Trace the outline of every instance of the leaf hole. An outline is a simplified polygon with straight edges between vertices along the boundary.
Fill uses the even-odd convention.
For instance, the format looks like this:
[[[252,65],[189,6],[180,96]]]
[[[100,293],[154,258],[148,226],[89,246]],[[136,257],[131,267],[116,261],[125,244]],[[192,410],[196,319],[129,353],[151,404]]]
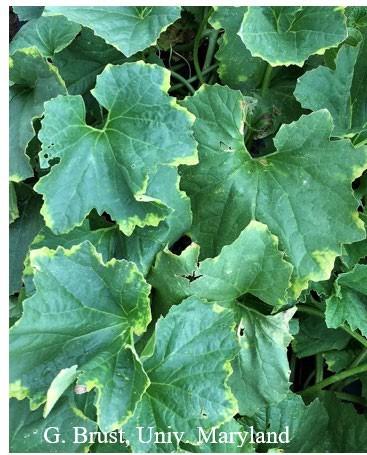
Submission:
[[[179,256],[192,242],[191,238],[189,236],[185,235],[178,240],[174,243],[173,243],[169,249],[170,252],[174,254]]]
[[[220,141],[219,144],[221,150],[225,152],[232,152],[235,150],[230,146],[226,145],[224,142]]]

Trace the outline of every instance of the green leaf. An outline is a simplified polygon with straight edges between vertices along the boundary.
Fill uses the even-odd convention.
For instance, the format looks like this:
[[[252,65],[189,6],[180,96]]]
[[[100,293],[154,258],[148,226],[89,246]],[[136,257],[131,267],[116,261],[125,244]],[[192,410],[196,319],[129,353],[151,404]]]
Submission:
[[[108,261],[114,257],[118,257],[116,252],[119,248],[120,235],[117,226],[106,228],[91,230],[89,221],[85,220],[82,225],[65,234],[56,235],[48,227],[43,227],[34,239],[30,246],[30,250],[34,250],[46,247],[50,249],[56,250],[58,246],[68,249],[85,241],[89,241],[95,248],[97,252],[101,254],[104,261]]]
[[[45,248],[31,252],[31,262],[34,272],[34,279],[37,291],[32,297],[24,302],[24,314],[11,330],[11,395],[19,399],[29,396],[32,408],[40,406],[46,400],[46,392],[50,384],[62,369],[78,365],[78,384],[87,386],[87,391],[97,388],[97,407],[98,423],[103,431],[109,431],[120,426],[129,418],[147,385],[148,381],[140,363],[136,356],[130,339],[133,333],[140,335],[144,332],[150,320],[149,297],[149,288],[134,264],[124,261],[112,260],[105,265],[89,241],[68,250],[59,247],[56,251]],[[116,401],[120,403],[119,407],[114,406]]]
[[[347,37],[346,22],[342,7],[313,7],[309,6],[299,7],[280,6],[274,7],[249,7],[244,16],[242,24],[238,33],[244,43],[254,57],[259,57],[266,61],[272,66],[289,65],[303,66],[304,62],[311,54],[324,54],[326,49],[335,47]]]
[[[344,349],[340,351],[334,350],[326,352],[323,355],[327,364],[328,370],[337,373],[348,368],[353,362],[357,356],[358,350],[349,348],[351,349]]]
[[[170,306],[177,304],[185,298],[191,295],[213,302],[230,302],[246,294],[251,294],[274,306],[280,306],[286,302],[286,297],[292,266],[283,259],[283,253],[278,251],[278,242],[276,237],[272,236],[265,225],[252,221],[241,233],[239,237],[231,244],[223,248],[218,256],[212,259],[206,259],[198,265],[199,247],[194,242],[178,256],[166,250],[158,254],[156,262],[149,275],[148,280],[155,290],[154,306],[159,308],[162,313],[166,312]]]
[[[244,431],[244,427],[234,419],[232,419],[218,428],[213,428],[206,432],[205,431],[207,442],[203,442],[197,446],[186,444],[182,444],[183,448],[191,453],[251,453],[255,451],[254,444],[249,443],[249,435]],[[247,439],[245,442],[240,438],[239,433],[242,433],[242,437]]]
[[[266,225],[252,220],[232,244],[223,247],[219,255],[212,259],[207,259],[200,263],[198,270],[198,278],[191,283],[191,292],[201,298],[211,301],[234,300],[245,294],[251,294],[272,306],[280,306],[286,302],[286,294],[292,270],[292,266],[283,259],[283,254],[278,249],[278,239],[270,233]]]
[[[115,66],[108,65],[99,77],[93,94],[99,103],[109,111],[105,126],[100,130],[85,123],[85,107],[81,96],[58,97],[45,105],[45,116],[39,136],[42,142],[41,165],[46,166],[49,161],[56,157],[60,158],[60,163],[53,166],[49,174],[41,178],[34,188],[45,198],[42,213],[48,226],[56,233],[68,232],[74,227],[81,224],[86,215],[95,207],[99,213],[107,212],[118,224],[123,233],[130,236],[136,226],[156,225],[168,215],[167,207],[146,192],[150,176],[154,175],[159,165],[165,164],[176,165],[184,163],[191,164],[196,163],[196,148],[191,133],[192,117],[187,111],[175,104],[175,100],[167,95],[169,84],[169,72],[160,67],[139,62]],[[53,191],[55,187],[59,188],[58,192]]]
[[[31,20],[20,29],[10,44],[10,54],[13,54],[17,49],[36,47],[43,57],[50,57],[59,52],[70,44],[74,39],[81,29],[79,25],[68,21],[66,18],[61,16],[62,17],[41,17]]]
[[[278,403],[284,399],[289,391],[289,375],[290,371],[287,356],[287,348],[292,338],[289,328],[289,322],[296,309],[291,309],[275,315],[266,316],[256,311],[240,306],[238,310],[239,327],[237,331],[241,350],[232,365],[234,372],[229,381],[230,386],[239,404],[239,411],[240,415],[252,416],[259,408]]]
[[[162,250],[167,246],[170,246],[189,230],[192,222],[192,217],[189,198],[179,188],[180,179],[177,173],[177,169],[167,166],[159,166],[155,175],[153,175],[149,183],[148,191],[151,196],[163,202],[171,211],[165,219],[156,227],[145,226],[144,228],[136,228],[131,236],[121,236],[121,250],[124,258],[134,262],[145,276],[148,273],[151,266],[157,253]]]
[[[15,399],[10,399],[10,451],[13,453],[40,453],[63,452],[73,453],[87,451],[90,443],[84,443],[74,442],[74,427],[83,427],[88,432],[98,431],[96,423],[86,417],[80,410],[76,408],[71,396],[67,397],[62,397],[50,414],[47,419],[43,419],[42,413],[41,409],[31,412],[29,408],[29,401],[26,399],[19,401]],[[57,438],[56,433],[60,434],[59,443],[48,443],[45,438],[45,434],[52,442]]]
[[[216,29],[224,29],[225,32],[219,40],[219,48],[215,56],[219,63],[218,72],[222,82],[232,88],[237,89],[246,90],[256,88],[261,82],[263,74],[266,68],[266,63],[259,58],[253,57],[237,33],[239,30],[244,15],[248,7],[236,7],[214,6],[214,11],[209,20],[210,24]]]
[[[44,102],[60,94],[65,94],[66,90],[65,85],[60,76],[55,66],[49,63],[42,56],[36,48],[29,48],[16,51],[10,58],[10,70],[9,77],[13,84],[10,88],[10,104],[9,108],[10,122],[10,180],[18,182],[33,176],[33,171],[29,163],[29,159],[25,154],[27,146],[35,133],[33,127],[33,119],[42,117],[44,110]]]
[[[128,57],[150,46],[155,44],[158,37],[168,26],[180,17],[180,7],[175,6],[167,7],[140,7],[136,6],[114,7],[110,6],[75,7],[46,6],[44,14],[48,15],[61,14],[70,20],[92,29],[96,35],[104,39],[107,43],[112,45],[122,52]]]
[[[20,184],[16,186],[17,197],[20,215],[18,219],[10,225],[9,230],[9,295],[12,295],[20,291],[22,284],[22,275],[24,267],[24,262],[28,252],[29,247],[35,236],[43,226],[43,220],[40,214],[40,210],[42,203],[41,198],[36,194],[26,184]]]
[[[321,402],[317,399],[307,406],[303,402],[301,397],[295,394],[290,393],[281,403],[261,409],[253,418],[244,420],[250,425],[254,426],[255,431],[272,432],[279,434],[289,429],[289,443],[267,444],[262,446],[262,450],[268,451],[272,447],[276,447],[282,451],[294,453],[319,452],[319,441],[324,438],[328,423],[328,416]]]
[[[351,136],[357,133],[361,133],[367,126],[366,106],[367,96],[364,84],[367,67],[367,28],[364,28],[364,34],[360,36],[360,41],[356,46],[345,44],[340,48],[336,58],[336,69],[331,69],[325,66],[320,66],[304,74],[298,81],[295,93],[296,98],[300,101],[303,107],[313,110],[324,108],[329,109],[334,121],[333,136]]]
[[[18,16],[20,21],[27,21],[32,19],[36,19],[40,17],[42,15],[44,8],[43,6],[12,6],[13,10]]]
[[[9,182],[9,224],[13,223],[18,217],[19,219],[19,212],[18,208],[17,197],[15,189],[15,183],[13,182]]]
[[[174,440],[166,444],[156,445],[151,441],[147,443],[150,425],[157,431],[170,431],[185,432],[183,441],[195,442],[198,435],[197,425],[205,429],[220,425],[230,419],[237,411],[236,402],[226,382],[231,372],[230,362],[238,351],[234,330],[234,316],[233,312],[218,305],[211,305],[191,297],[179,305],[172,307],[166,317],[157,322],[155,334],[155,349],[153,355],[144,361],[144,368],[148,375],[151,383],[138,406],[134,415],[124,428],[133,450],[141,452],[176,451],[178,443]],[[143,426],[142,437],[139,441],[138,426]]]
[[[196,275],[198,260],[200,249],[197,244],[192,243],[178,256],[166,249],[159,253],[148,277],[148,281],[156,291],[154,297],[155,307],[159,307],[161,313],[166,313],[172,305],[178,304],[187,297],[193,294],[192,293],[190,282]]]
[[[350,272],[344,273],[339,275],[335,283],[335,294],[326,301],[326,323],[328,327],[336,328],[340,326],[346,321],[353,330],[359,329],[364,336],[367,337],[367,265],[357,264]]]
[[[253,218],[267,225],[272,234],[279,236],[280,248],[285,250],[287,257],[294,266],[293,293],[297,296],[310,280],[317,281],[328,279],[336,256],[341,255],[341,244],[353,242],[365,238],[365,229],[356,209],[357,202],[352,193],[351,183],[367,166],[367,151],[362,148],[354,149],[348,140],[329,141],[332,124],[331,115],[325,110],[302,117],[296,122],[281,127],[273,141],[277,152],[254,160],[243,145],[243,112],[246,108],[246,102],[240,93],[221,86],[204,86],[192,97],[185,99],[184,104],[196,117],[194,125],[194,135],[199,144],[199,165],[185,169],[182,181],[182,187],[191,199],[193,217],[192,238],[200,244],[202,257],[215,256],[223,246],[232,242]]]
[[[112,46],[107,44],[102,38],[95,36],[92,30],[83,27],[81,32],[67,48],[54,56],[53,62],[57,67],[67,87],[69,94],[74,95],[83,94],[92,89],[95,85],[97,75],[101,73],[107,64],[122,64],[126,59],[122,53]]]
[[[329,422],[327,430],[319,441],[319,452],[346,453],[361,452],[367,445],[367,420],[365,415],[358,415],[352,404],[341,403],[332,393],[326,392],[323,397],[322,401],[329,415]]]
[[[299,320],[300,329],[298,334],[296,334],[292,344],[292,348],[299,358],[306,357],[327,351],[344,349],[350,340],[350,336],[345,331],[328,328],[325,323],[324,319],[312,316],[307,316]]]
[[[367,239],[365,239],[360,241],[349,244],[343,246],[344,253],[341,258],[343,262],[348,268],[352,268],[361,258],[367,257]],[[367,214],[363,213],[360,216],[364,223],[366,228],[367,222]]]

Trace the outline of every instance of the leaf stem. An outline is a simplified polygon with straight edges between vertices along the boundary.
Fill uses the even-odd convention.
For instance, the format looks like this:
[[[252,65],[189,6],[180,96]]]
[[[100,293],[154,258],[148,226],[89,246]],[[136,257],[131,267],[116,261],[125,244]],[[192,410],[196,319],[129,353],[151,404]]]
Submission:
[[[262,83],[261,90],[261,94],[263,97],[269,87],[271,79],[272,71],[273,67],[269,64],[268,64],[265,71]]]
[[[360,353],[354,360],[349,367],[352,368],[359,365],[365,358],[367,355],[367,349],[363,349]]]
[[[206,13],[205,11],[204,17],[200,25],[194,40],[193,57],[195,70],[197,74],[200,84],[198,85],[204,84],[205,82],[199,62],[198,53],[200,43],[204,29],[207,23],[209,17],[211,13],[211,8],[209,7],[210,8],[206,8]]]
[[[217,68],[219,64],[215,63],[203,71],[203,75],[210,73],[212,70]],[[169,91],[177,90],[178,89],[182,87],[183,83],[178,83],[180,84],[176,84],[170,87]],[[187,82],[191,84],[191,83],[196,81],[198,79],[197,75],[195,75],[188,79],[185,79],[186,81]]]
[[[312,307],[308,305],[297,305],[297,311],[307,314],[319,317],[323,319],[325,318],[324,313],[320,310],[316,308]],[[343,330],[358,341],[365,347],[367,348],[367,339],[352,330],[344,324],[342,324],[339,328]]]
[[[347,393],[341,392],[335,392],[336,397],[340,399],[345,401],[349,401],[354,403],[362,405],[366,407],[367,407],[367,400],[366,400],[362,397],[361,397]]]
[[[315,383],[320,383],[323,379],[323,359],[322,354],[318,353],[320,354],[316,354],[315,358],[316,362],[316,370]]]
[[[195,94],[195,90],[192,86],[188,80],[187,80],[182,76],[174,71],[171,71],[171,75],[182,83],[182,85],[186,86],[188,90],[189,90],[191,94]],[[171,91],[173,88],[174,87],[171,87]]]
[[[362,373],[367,372],[367,362],[366,364],[360,365],[354,368],[349,369],[341,372],[329,377],[318,383],[302,391],[300,395],[310,395],[315,394],[320,391],[324,388],[330,385],[340,381],[346,378]]]
[[[203,71],[204,70],[209,67],[213,57],[219,33],[219,30],[212,30],[211,34],[209,36],[208,46],[206,55],[203,67]]]
[[[367,349],[362,349],[361,351],[351,363],[349,366],[349,368],[353,368],[357,366],[364,360],[367,355]],[[346,387],[348,384],[348,380],[344,380],[346,381],[342,381],[340,384],[332,386],[331,389],[333,390],[342,391],[344,387]]]

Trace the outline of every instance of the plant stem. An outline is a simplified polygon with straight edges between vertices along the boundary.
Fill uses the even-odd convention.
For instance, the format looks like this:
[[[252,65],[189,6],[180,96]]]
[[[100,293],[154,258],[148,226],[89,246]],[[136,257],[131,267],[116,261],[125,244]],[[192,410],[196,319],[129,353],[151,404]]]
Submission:
[[[367,407],[367,400],[366,400],[362,397],[361,397],[347,393],[341,392],[335,392],[336,397],[342,400],[349,401],[354,403],[363,405],[363,406]]]
[[[362,349],[361,351],[351,363],[349,366],[349,368],[353,368],[357,366],[364,360],[367,355],[367,349]],[[348,385],[348,380],[344,380],[346,381],[342,381],[340,384],[332,386],[331,389],[334,390],[342,391],[342,389]]]
[[[180,81],[183,85],[187,87],[191,94],[195,94],[195,90],[189,82],[184,77],[177,73],[173,71],[171,71],[171,75],[176,79]],[[174,87],[171,87],[171,91],[173,88]]]
[[[204,75],[209,73],[214,69],[218,67],[218,64],[214,64],[212,65],[202,72],[203,74]],[[176,90],[180,88],[185,84],[179,83],[181,84],[176,84],[170,87],[169,91],[171,91]],[[188,79],[185,79],[186,81],[187,82],[191,84],[191,83],[196,81],[198,77],[195,75]]]
[[[315,371],[312,371],[308,376],[305,381],[304,383],[304,387],[307,387],[315,375]]]
[[[359,365],[365,358],[367,355],[367,349],[363,349],[360,353],[354,360],[349,367],[352,368]]]
[[[316,372],[315,383],[320,383],[323,379],[323,359],[322,354],[318,354],[315,356],[316,364]]]
[[[209,67],[213,57],[219,33],[219,30],[212,30],[211,34],[209,36],[208,46],[206,55],[203,67],[203,71],[204,70]]]
[[[312,307],[308,305],[297,305],[297,311],[307,314],[319,317],[323,319],[324,319],[324,313],[320,310],[316,308]],[[348,327],[344,324],[339,327],[343,330],[358,341],[365,347],[367,348],[367,339],[355,332],[354,332]]]
[[[203,19],[196,34],[194,42],[193,57],[195,70],[197,74],[200,84],[198,85],[205,83],[200,65],[199,63],[198,52],[202,35],[208,19],[211,13],[211,7],[207,8]]]
[[[261,90],[261,95],[264,96],[269,86],[271,79],[272,69],[273,69],[271,65],[269,64],[268,64],[265,71],[262,83]]]
[[[346,378],[362,373],[367,372],[367,364],[364,364],[351,369],[346,370],[329,377],[318,383],[302,391],[300,395],[310,395],[315,394],[320,391],[324,388],[330,385],[340,381]]]

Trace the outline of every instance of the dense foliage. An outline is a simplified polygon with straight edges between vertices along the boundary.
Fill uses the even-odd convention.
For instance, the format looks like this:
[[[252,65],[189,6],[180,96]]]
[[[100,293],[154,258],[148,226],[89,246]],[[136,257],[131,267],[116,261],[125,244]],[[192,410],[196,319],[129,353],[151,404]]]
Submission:
[[[181,452],[259,452],[279,450],[290,452],[362,452],[367,450],[367,211],[367,9],[354,7],[46,7],[13,7],[12,21],[19,29],[10,43],[10,270],[11,450],[15,452]],[[122,428],[123,442],[73,441],[73,426],[109,433]],[[288,426],[291,441],[239,443],[239,432],[282,432]],[[181,441],[142,442],[136,427],[185,433]],[[197,427],[237,433],[234,441],[198,444]],[[46,427],[58,427],[64,441],[51,445],[43,437]]]

